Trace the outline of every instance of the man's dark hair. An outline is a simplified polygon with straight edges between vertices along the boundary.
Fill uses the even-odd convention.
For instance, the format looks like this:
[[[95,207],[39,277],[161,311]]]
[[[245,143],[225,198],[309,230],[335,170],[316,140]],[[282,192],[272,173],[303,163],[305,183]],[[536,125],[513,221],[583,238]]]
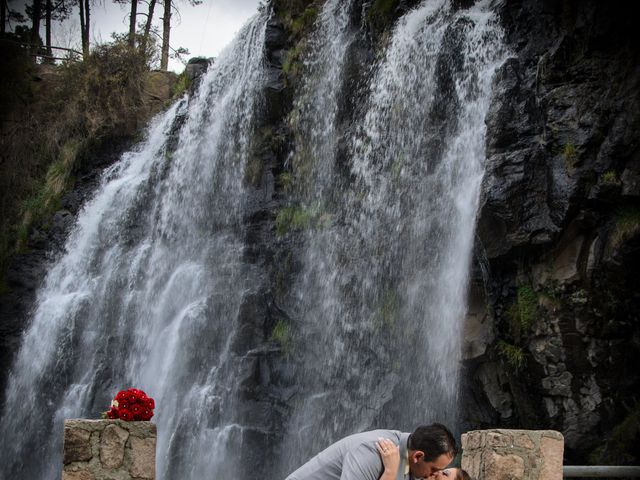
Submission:
[[[448,454],[454,457],[457,453],[457,449],[455,439],[451,433],[444,425],[437,423],[420,426],[409,436],[407,447],[411,450],[421,450],[424,454],[424,461],[432,461],[443,454]]]

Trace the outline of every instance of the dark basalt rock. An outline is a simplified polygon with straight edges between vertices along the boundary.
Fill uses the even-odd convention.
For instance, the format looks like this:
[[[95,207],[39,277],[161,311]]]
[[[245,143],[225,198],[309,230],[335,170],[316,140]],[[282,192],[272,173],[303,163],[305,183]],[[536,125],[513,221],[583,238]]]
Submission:
[[[565,435],[567,460],[577,463],[606,460],[590,454],[614,429],[638,408],[636,397],[640,376],[629,367],[629,358],[640,353],[638,280],[633,272],[640,261],[640,221],[637,182],[639,147],[636,134],[640,125],[640,54],[633,41],[632,11],[593,2],[506,2],[500,14],[513,55],[495,75],[494,96],[487,118],[487,161],[478,222],[476,256],[485,275],[475,277],[487,293],[488,312],[498,334],[485,354],[468,362],[464,391],[467,426],[511,426],[558,429]],[[502,341],[522,351],[524,366],[516,367],[501,353]],[[518,309],[531,308],[530,326],[518,326]],[[615,453],[620,462],[638,462],[638,452]],[[526,291],[531,293],[530,307],[523,306]]]
[[[213,62],[214,61],[212,58],[198,57],[192,57],[188,62],[185,68],[185,74],[192,82],[202,76]]]
[[[560,2],[540,1],[504,1],[499,12],[512,56],[495,74],[493,99],[487,116],[486,165],[477,230],[473,290],[480,297],[489,330],[463,367],[463,428],[505,427],[558,429],[566,436],[568,461],[586,463],[591,452],[637,407],[639,373],[630,360],[640,353],[640,276],[640,225],[623,224],[624,214],[640,211],[640,156],[638,136],[640,129],[640,64],[634,36],[637,11],[592,0]],[[286,118],[292,107],[293,89],[283,81],[282,64],[292,46],[285,26],[275,18],[267,24],[265,53],[268,69],[265,91],[266,101],[259,128],[268,127],[273,138],[284,138],[283,148],[267,141],[255,148],[256,176],[252,178],[244,226],[246,264],[265,272],[244,299],[239,313],[239,330],[230,347],[240,368],[238,423],[249,427],[242,434],[243,450],[260,459],[281,457],[277,450],[295,389],[295,350],[289,353],[272,336],[280,321],[295,330],[295,316],[289,310],[287,286],[300,268],[301,237],[294,232],[278,238],[274,230],[278,209],[288,205],[289,195],[276,179],[287,170],[287,156],[292,140]],[[112,159],[97,156],[77,189],[67,195],[49,230],[35,233],[32,251],[15,258],[7,278],[12,292],[0,298],[0,370],[4,376],[50,258],[58,252],[83,200],[96,184],[97,172]],[[381,35],[372,36],[366,13],[372,2],[357,0],[351,14],[355,38],[347,54],[341,106],[338,115],[339,146],[338,161],[348,182],[348,141],[354,118],[358,115]],[[436,121],[444,108],[458,108],[446,102],[446,92],[459,69],[460,32],[469,26],[462,22],[448,30],[436,77],[442,93],[430,113],[442,130],[425,133],[427,148],[440,149],[438,141],[458,126]],[[419,4],[418,0],[399,0],[390,15],[386,31],[399,16]],[[500,350],[503,341],[520,350],[524,363],[516,367]],[[530,318],[526,326],[513,321],[528,308]],[[455,0],[454,9],[469,8],[470,0]],[[266,465],[261,475],[270,478],[277,465]],[[624,461],[639,461],[636,453]]]

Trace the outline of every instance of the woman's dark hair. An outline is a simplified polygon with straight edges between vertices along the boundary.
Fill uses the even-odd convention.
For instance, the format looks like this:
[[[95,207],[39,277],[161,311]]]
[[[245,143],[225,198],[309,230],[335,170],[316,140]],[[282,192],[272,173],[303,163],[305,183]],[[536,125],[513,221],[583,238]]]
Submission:
[[[457,449],[455,439],[451,433],[444,425],[437,423],[420,426],[409,436],[407,447],[411,450],[421,450],[424,454],[424,461],[432,461],[443,454],[448,454],[454,457],[457,453]]]

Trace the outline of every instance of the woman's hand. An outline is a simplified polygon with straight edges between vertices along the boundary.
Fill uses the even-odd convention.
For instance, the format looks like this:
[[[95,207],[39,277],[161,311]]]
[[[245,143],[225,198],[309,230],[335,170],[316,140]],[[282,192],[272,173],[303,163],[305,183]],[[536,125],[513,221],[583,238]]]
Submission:
[[[387,439],[380,438],[376,443],[377,450],[380,454],[384,468],[384,472],[380,479],[381,480],[395,480],[400,464],[400,453],[399,446],[392,441]]]

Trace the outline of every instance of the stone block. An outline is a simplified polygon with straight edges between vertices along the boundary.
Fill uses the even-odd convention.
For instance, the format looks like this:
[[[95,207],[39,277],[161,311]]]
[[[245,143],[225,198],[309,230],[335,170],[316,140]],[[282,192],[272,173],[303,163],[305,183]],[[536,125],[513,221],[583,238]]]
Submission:
[[[541,457],[543,460],[539,480],[562,480],[563,453],[564,447],[562,436],[559,432],[553,432],[549,431],[549,436],[545,433],[540,442],[540,449]]]
[[[156,442],[155,438],[141,438],[132,436],[130,439],[132,462],[129,470],[132,476],[132,477],[146,479],[155,479],[155,456]]]
[[[514,445],[521,448],[529,449],[533,449],[535,446],[534,442],[531,439],[529,435],[525,432],[516,432],[513,436]]]
[[[479,452],[468,454],[466,450],[464,455],[463,455],[461,463],[461,467],[469,473],[472,478],[479,478],[480,473],[482,464],[481,459],[482,454]]]
[[[482,434],[478,432],[471,432],[473,433],[463,434],[462,437],[462,449],[476,449],[481,447]]]
[[[140,421],[126,422],[119,420],[88,420],[77,419],[65,421],[64,465],[62,475],[62,480],[155,480],[155,469],[156,427],[153,423]]]
[[[564,438],[559,432],[548,430],[523,430],[496,429],[492,430],[466,432],[463,436],[463,451],[461,466],[476,480],[562,480],[562,473]],[[475,448],[470,448],[472,441]]]
[[[65,426],[64,433],[64,464],[68,464],[74,462],[81,462],[90,460],[92,457],[91,444],[90,442],[91,432],[77,426]]]
[[[486,445],[490,447],[505,447],[511,445],[511,439],[509,435],[499,431],[495,431],[486,433]]]
[[[126,442],[129,437],[129,432],[117,425],[111,424],[106,427],[102,435],[100,446],[100,458],[103,466],[108,469],[112,469],[120,467],[123,463],[125,447]]]
[[[524,460],[519,456],[512,454],[506,455],[502,455],[492,452],[485,458],[484,473],[484,479],[501,480],[524,480],[524,468],[525,470]]]
[[[95,477],[89,471],[85,470],[81,470],[77,471],[63,471],[62,476],[62,480],[95,480]]]

